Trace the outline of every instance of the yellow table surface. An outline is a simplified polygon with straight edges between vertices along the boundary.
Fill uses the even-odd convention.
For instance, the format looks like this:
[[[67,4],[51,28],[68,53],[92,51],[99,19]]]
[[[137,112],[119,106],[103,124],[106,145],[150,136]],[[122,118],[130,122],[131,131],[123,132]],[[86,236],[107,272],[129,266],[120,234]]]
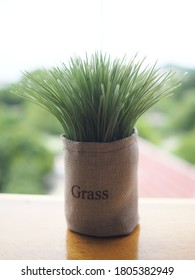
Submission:
[[[195,199],[139,199],[139,203],[140,223],[130,235],[124,237],[108,238],[99,238],[89,237],[72,232],[67,229],[64,213],[64,202],[63,197],[28,195],[8,195],[0,194],[0,259],[41,260],[61,260],[65,259],[74,260],[105,260],[156,259],[178,259],[182,260],[187,259],[195,259]]]

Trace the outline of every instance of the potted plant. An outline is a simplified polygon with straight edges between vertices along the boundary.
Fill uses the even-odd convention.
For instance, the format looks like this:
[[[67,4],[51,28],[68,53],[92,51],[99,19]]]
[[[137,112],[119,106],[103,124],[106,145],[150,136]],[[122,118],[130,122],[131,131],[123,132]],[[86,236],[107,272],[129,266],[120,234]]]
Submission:
[[[69,64],[36,73],[25,73],[25,79],[14,87],[14,92],[41,106],[53,114],[61,123],[64,132],[62,136],[65,153],[65,208],[66,218],[69,229],[83,234],[95,236],[114,236],[130,234],[138,222],[138,206],[137,175],[138,153],[137,133],[135,127],[136,122],[141,115],[161,99],[170,95],[179,83],[174,79],[175,74],[171,71],[163,73],[157,68],[155,63],[152,67],[148,65],[144,66],[145,60],[138,61],[136,55],[128,62],[125,58],[112,60],[110,56],[104,55],[100,52],[84,59],[76,56],[70,59]]]

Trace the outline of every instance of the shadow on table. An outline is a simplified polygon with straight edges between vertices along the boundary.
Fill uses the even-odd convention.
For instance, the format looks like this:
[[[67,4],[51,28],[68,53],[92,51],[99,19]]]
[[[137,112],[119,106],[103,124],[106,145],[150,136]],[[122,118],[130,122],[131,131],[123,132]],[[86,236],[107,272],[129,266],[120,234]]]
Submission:
[[[66,241],[66,251],[67,259],[72,260],[131,260],[136,260],[138,257],[138,244],[140,232],[140,226],[138,225],[130,235],[121,237],[107,238],[98,238],[86,236],[67,230]]]

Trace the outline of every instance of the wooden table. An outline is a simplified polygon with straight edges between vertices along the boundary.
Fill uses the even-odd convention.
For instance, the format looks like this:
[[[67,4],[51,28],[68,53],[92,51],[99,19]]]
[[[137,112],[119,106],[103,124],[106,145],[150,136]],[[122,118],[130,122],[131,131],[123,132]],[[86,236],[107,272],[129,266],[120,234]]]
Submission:
[[[45,196],[9,195],[4,195],[0,194],[0,259],[18,259],[25,260],[32,259],[51,260],[56,259],[60,260],[64,259],[79,260],[96,260],[94,259],[108,260],[153,259],[195,259],[195,199],[140,199],[139,203],[140,223],[133,232],[129,236],[113,238],[96,238],[84,236],[70,231],[67,229],[64,216],[64,206],[63,197]]]

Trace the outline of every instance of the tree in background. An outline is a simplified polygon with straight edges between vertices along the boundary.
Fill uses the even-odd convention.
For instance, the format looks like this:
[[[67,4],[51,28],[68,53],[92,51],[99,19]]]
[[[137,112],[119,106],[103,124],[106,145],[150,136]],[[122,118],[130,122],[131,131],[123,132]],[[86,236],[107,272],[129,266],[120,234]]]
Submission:
[[[25,112],[25,103],[13,95],[13,100],[8,87],[0,91],[0,113],[0,129],[1,133],[0,146],[0,192],[35,194],[40,194],[47,193],[49,185],[48,174],[52,171],[54,155],[48,150],[44,144],[42,136],[40,132],[28,123],[28,116]]]
[[[191,163],[195,164],[195,143],[194,139],[195,133],[195,70],[189,69],[176,68],[178,74],[187,72],[188,74],[184,76],[182,85],[179,87],[171,97],[158,104],[155,108],[146,114],[145,113],[145,118],[140,120],[138,124],[139,135],[164,148],[167,149],[175,154]],[[148,125],[151,129],[145,129]]]

